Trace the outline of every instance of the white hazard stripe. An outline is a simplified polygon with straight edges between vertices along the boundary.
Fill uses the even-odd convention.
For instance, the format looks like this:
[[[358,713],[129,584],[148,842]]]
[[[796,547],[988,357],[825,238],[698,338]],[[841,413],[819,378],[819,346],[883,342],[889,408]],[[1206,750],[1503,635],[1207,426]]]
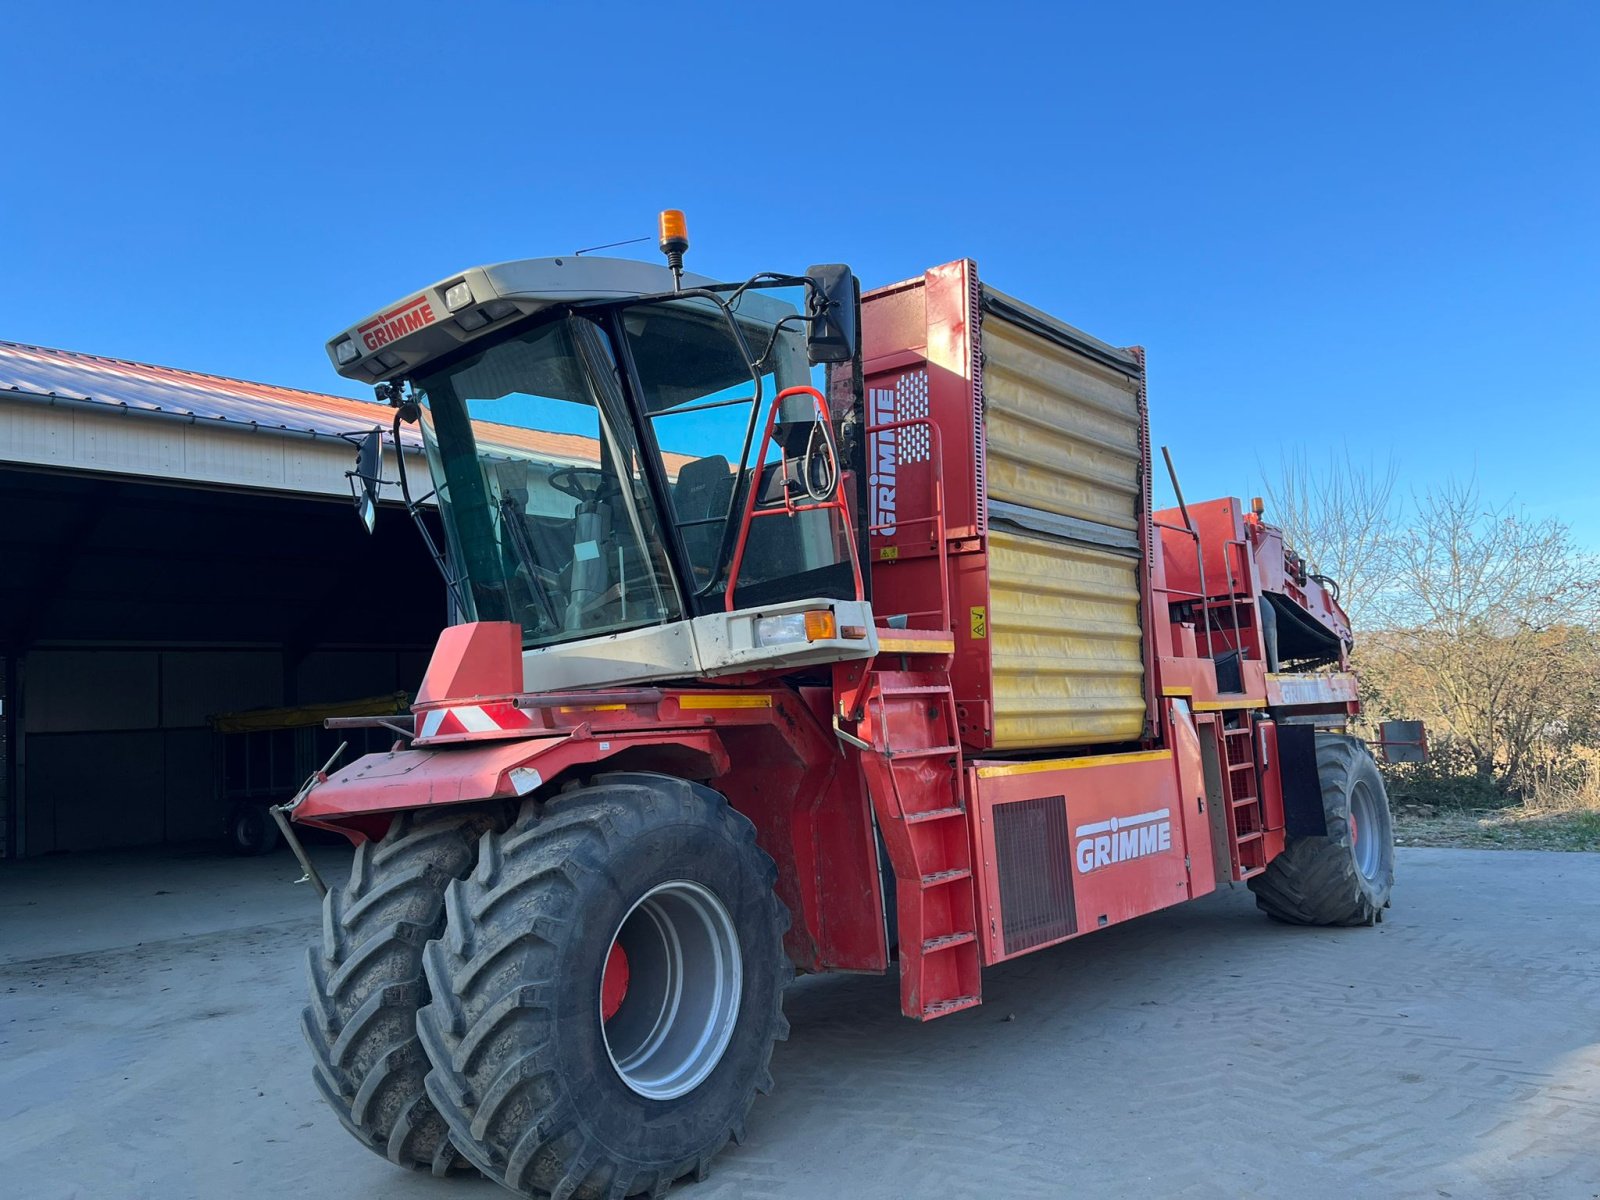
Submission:
[[[1075,830],[1075,836],[1080,838],[1106,832],[1114,832],[1119,829],[1131,827],[1168,819],[1170,815],[1170,809],[1164,809],[1082,825]]]
[[[424,714],[419,737],[426,738],[434,736],[437,732],[444,719],[447,710],[441,709],[435,709]]]
[[[499,730],[504,727],[479,706],[462,706],[450,710],[466,731],[474,733]]]

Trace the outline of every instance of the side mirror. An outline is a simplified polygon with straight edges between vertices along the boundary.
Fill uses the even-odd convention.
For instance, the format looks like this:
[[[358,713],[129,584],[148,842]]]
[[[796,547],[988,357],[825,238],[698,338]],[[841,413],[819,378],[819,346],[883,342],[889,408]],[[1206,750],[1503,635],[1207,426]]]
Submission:
[[[810,285],[807,289],[808,328],[807,341],[808,357],[811,364],[848,362],[856,355],[858,341],[857,330],[858,293],[857,281],[848,267],[841,264],[824,264],[811,266],[805,273]]]
[[[382,480],[382,427],[374,427],[358,444],[355,469],[347,473],[359,519],[369,534],[374,531],[378,490]]]

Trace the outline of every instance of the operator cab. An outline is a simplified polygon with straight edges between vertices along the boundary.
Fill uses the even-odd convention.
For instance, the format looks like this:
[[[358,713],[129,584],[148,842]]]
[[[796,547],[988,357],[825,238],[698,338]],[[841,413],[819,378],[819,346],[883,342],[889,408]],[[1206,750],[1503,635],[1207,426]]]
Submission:
[[[450,578],[460,619],[517,623],[527,651],[550,651],[601,637],[625,643],[606,655],[635,654],[640,669],[619,675],[614,663],[593,679],[558,671],[568,686],[750,669],[766,657],[789,663],[795,646],[762,656],[757,623],[764,615],[828,602],[839,626],[858,636],[800,647],[807,662],[869,655],[874,641],[858,559],[865,531],[851,529],[840,490],[863,480],[854,339],[855,280],[840,268],[822,277],[761,277],[740,285],[723,285],[643,262],[591,258],[524,261],[480,268],[443,282],[334,338],[328,352],[344,376],[378,381],[380,393],[421,430],[447,540]],[[841,413],[827,413],[822,358],[839,359],[839,328],[846,330]],[[694,622],[688,656],[647,632]],[[828,306],[851,305],[848,321],[827,322]],[[818,354],[818,326],[837,339]],[[727,624],[738,613],[748,618],[745,634]]]

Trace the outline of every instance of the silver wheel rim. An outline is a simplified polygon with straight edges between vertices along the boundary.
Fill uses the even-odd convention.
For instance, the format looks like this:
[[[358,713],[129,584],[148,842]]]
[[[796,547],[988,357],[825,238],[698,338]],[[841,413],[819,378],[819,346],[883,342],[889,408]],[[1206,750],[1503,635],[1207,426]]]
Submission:
[[[1377,803],[1369,787],[1364,783],[1358,783],[1352,792],[1350,802],[1352,849],[1358,871],[1368,881],[1376,879],[1381,860],[1381,841]]]
[[[613,940],[627,956],[628,984],[620,1005],[608,1021],[601,1012],[601,1027],[608,1055],[621,1080],[635,1093],[654,1100],[669,1100],[693,1090],[717,1067],[736,1026],[742,992],[742,958],[734,922],[722,902],[704,886],[690,881],[673,881],[657,885],[637,901],[619,926]]]

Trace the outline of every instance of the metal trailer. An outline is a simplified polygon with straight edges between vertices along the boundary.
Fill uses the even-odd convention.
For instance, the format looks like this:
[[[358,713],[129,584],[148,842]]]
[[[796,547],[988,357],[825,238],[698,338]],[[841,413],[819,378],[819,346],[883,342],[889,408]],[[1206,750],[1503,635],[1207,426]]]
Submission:
[[[396,737],[378,725],[365,725],[341,732],[336,724],[348,718],[401,717],[409,724],[409,693],[395,694],[345,702],[248,710],[209,717],[214,740],[215,795],[226,814],[223,831],[230,848],[239,855],[267,854],[279,844],[279,832],[268,810],[291,799],[306,779],[343,749],[353,757],[389,749]],[[336,723],[334,730],[325,726],[330,720]]]
[[[781,990],[794,971],[897,971],[905,1016],[930,1020],[981,1004],[983,968],[1244,880],[1270,915],[1297,923],[1370,924],[1382,919],[1392,883],[1392,833],[1381,778],[1348,724],[1358,710],[1349,625],[1330,583],[1310,574],[1260,512],[1229,498],[1153,512],[1143,350],[1114,348],[987,286],[968,260],[862,296],[843,267],[724,285],[684,274],[681,217],[663,216],[665,267],[584,257],[508,263],[453,275],[339,334],[327,347],[341,374],[370,382],[426,438],[448,544],[438,552],[463,619],[443,633],[416,699],[411,747],[365,758],[314,784],[292,812],[296,823],[344,832],[358,846],[351,880],[329,892],[304,1025],[321,1091],[358,1139],[401,1165],[477,1171],[529,1197],[658,1195],[739,1138],[785,1025]],[[377,488],[375,440],[354,479],[359,497]]]

